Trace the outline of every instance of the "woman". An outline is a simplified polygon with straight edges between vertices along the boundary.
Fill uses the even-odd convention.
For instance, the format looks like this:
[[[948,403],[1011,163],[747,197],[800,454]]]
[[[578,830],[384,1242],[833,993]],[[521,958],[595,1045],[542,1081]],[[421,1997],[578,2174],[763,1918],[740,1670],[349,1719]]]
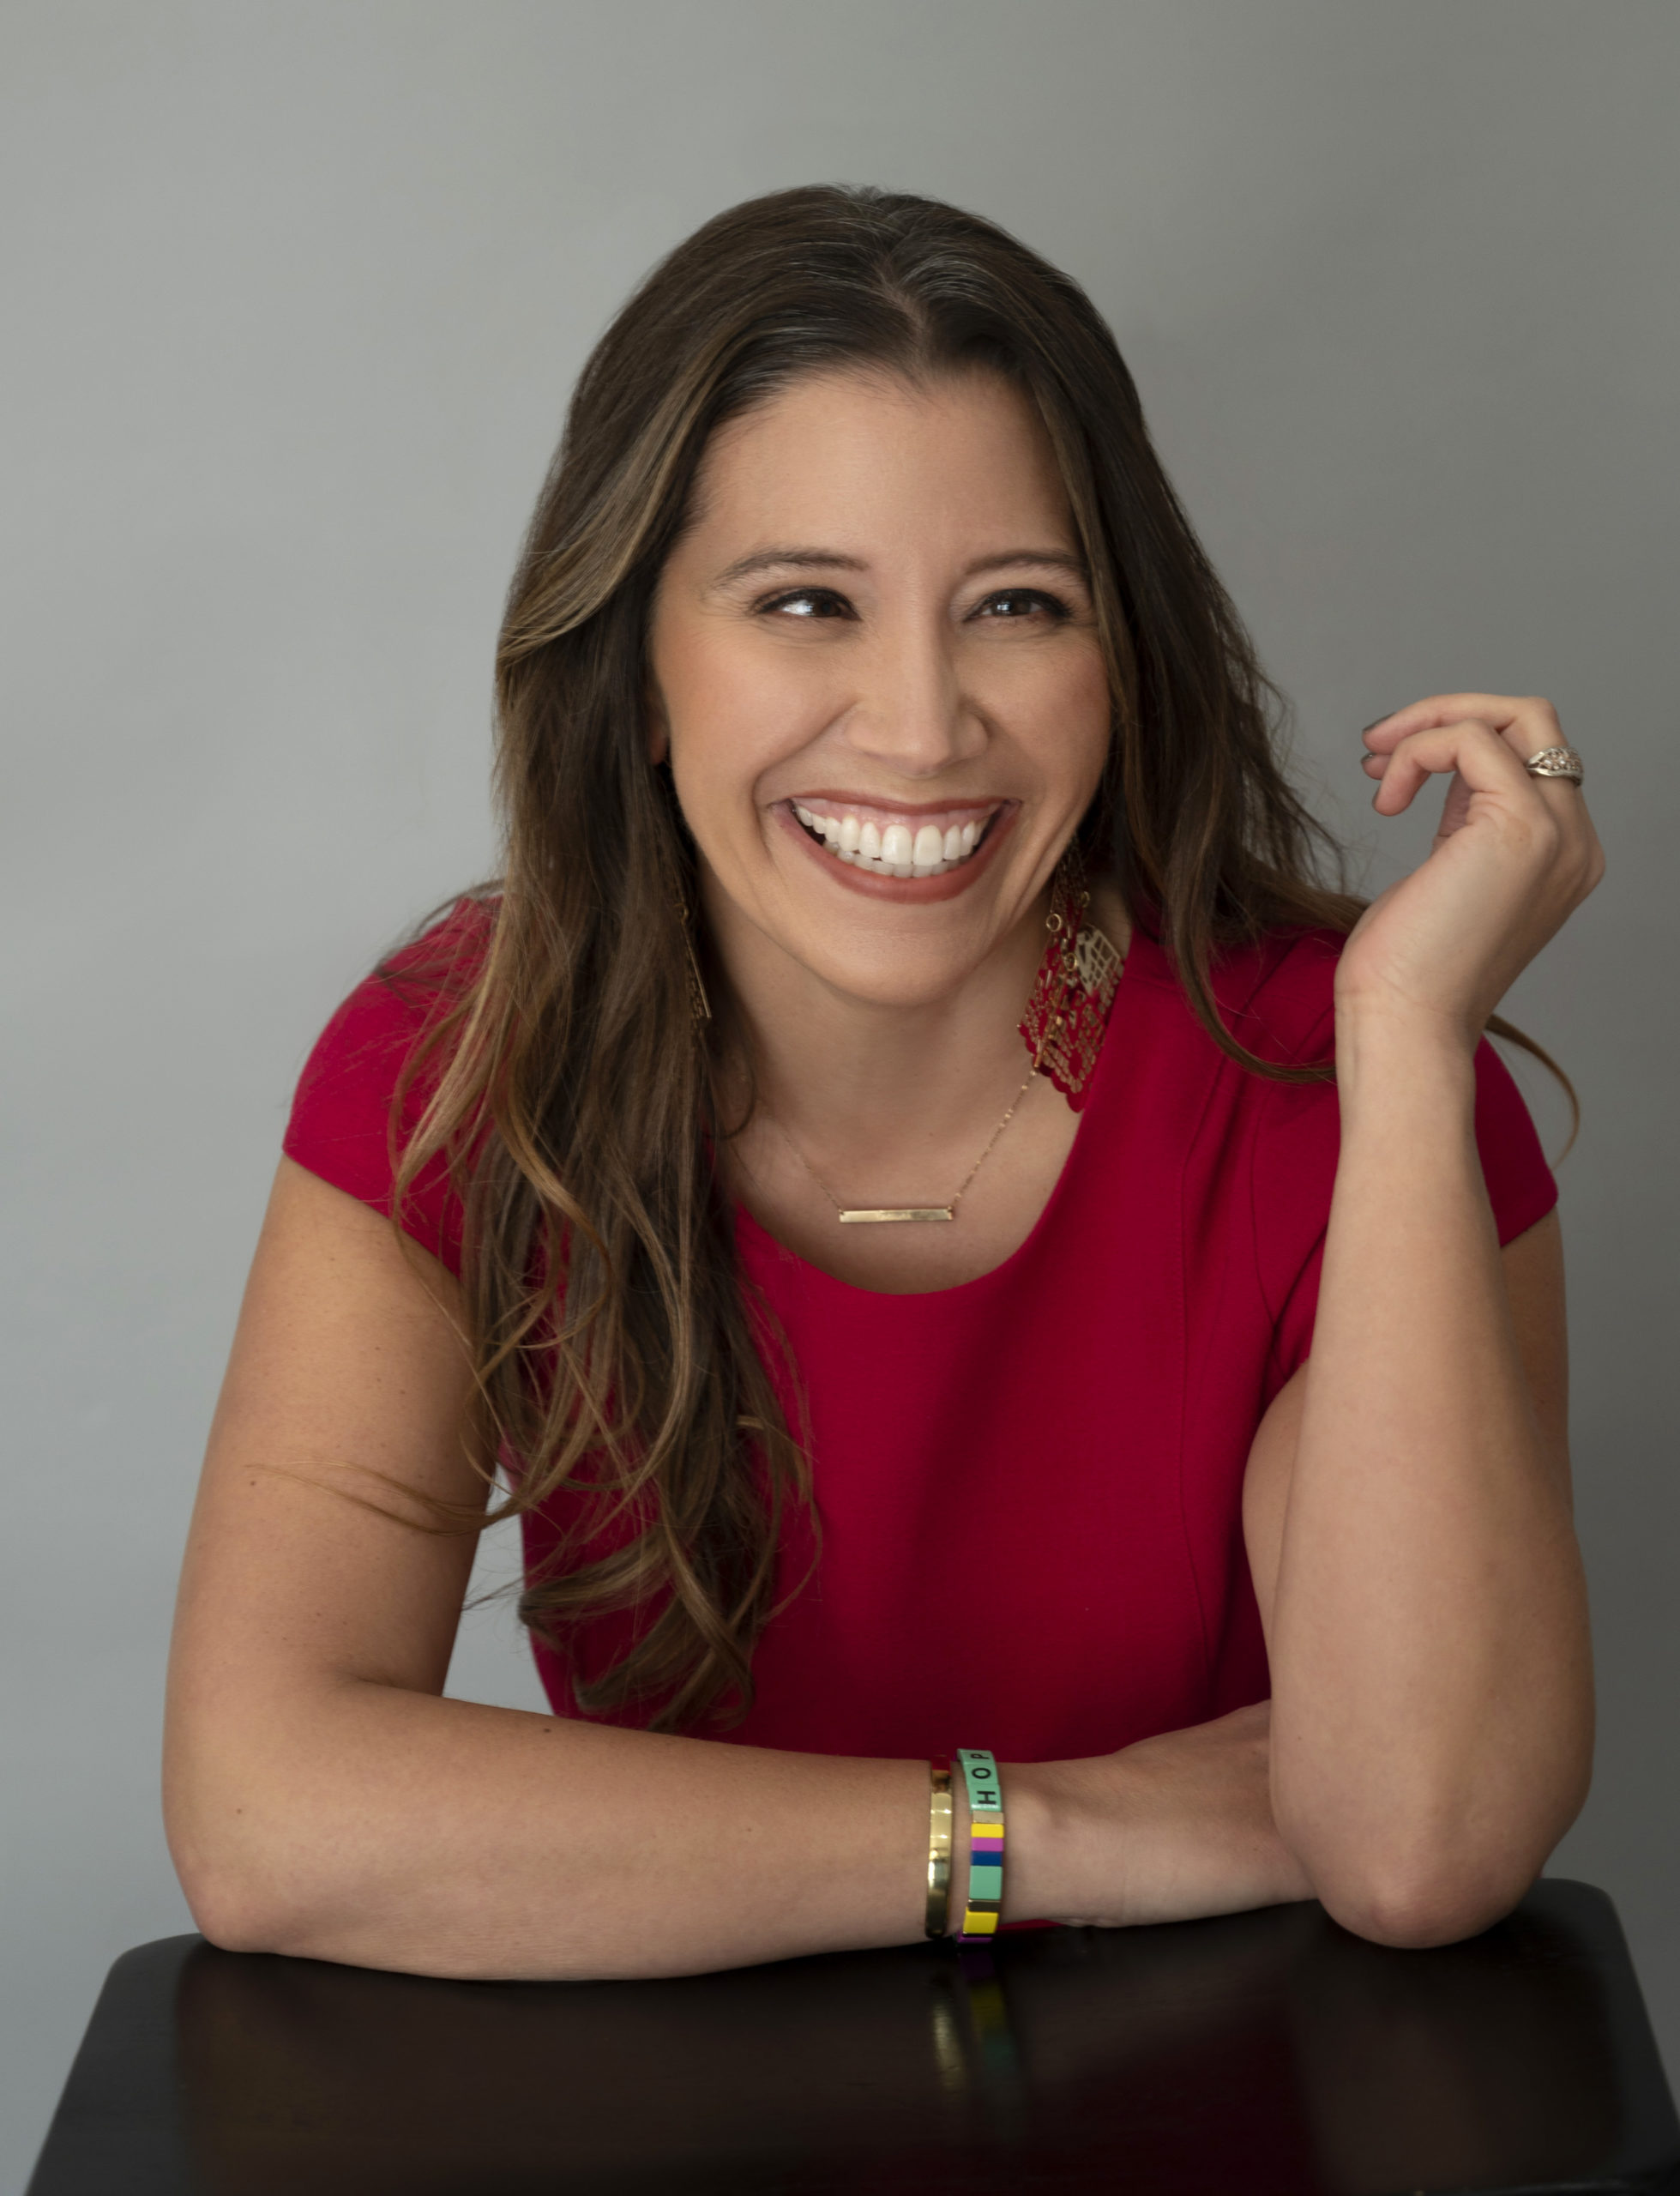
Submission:
[[[185,1570],[172,1680],[166,1796],[171,1844],[196,1919],[217,1943],[458,1976],[669,1974],[987,1925],[991,1816],[957,1779],[954,1879],[941,1886],[941,1756],[970,1747],[1002,1763],[1003,1920],[1149,1922],[1312,1897],[1368,1937],[1424,1946],[1479,1930],[1518,1898],[1582,1801],[1592,1744],[1587,1629],[1564,1453],[1563,1306],[1553,1189],[1520,1101],[1481,1036],[1502,992],[1599,877],[1575,760],[1543,701],[1438,695],[1369,727],[1362,756],[1384,816],[1450,773],[1442,829],[1422,867],[1366,910],[1313,881],[1315,833],[1273,757],[1261,673],[1153,456],[1113,340],[1076,287],[990,225],[926,200],[816,188],[754,202],[708,223],[648,279],[589,362],[515,582],[498,656],[505,875],[391,960],[330,1024],[302,1081],[213,1437]],[[526,1616],[555,1714],[521,1714],[440,1697],[497,1445],[527,1535]]]

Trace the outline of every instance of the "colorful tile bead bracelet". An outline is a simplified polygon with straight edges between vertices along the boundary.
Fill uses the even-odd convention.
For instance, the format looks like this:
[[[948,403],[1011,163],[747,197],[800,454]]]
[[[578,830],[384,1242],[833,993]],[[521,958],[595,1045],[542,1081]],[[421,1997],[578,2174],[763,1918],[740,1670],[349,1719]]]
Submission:
[[[964,1748],[956,1753],[970,1807],[969,1871],[966,1901],[961,1923],[955,1934],[959,1944],[989,1941],[997,1929],[1003,1900],[1005,1829],[1001,1781],[994,1756],[985,1750]],[[948,1760],[939,1757],[930,1763],[930,1797],[925,1932],[929,1938],[942,1938],[948,1933],[954,1818],[952,1768]]]

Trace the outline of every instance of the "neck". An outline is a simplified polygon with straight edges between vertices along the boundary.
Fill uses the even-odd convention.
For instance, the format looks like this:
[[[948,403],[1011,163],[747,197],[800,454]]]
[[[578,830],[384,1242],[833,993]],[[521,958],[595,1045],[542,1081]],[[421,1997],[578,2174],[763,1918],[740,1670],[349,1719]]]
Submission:
[[[864,1173],[878,1175],[882,1155],[900,1153],[910,1164],[984,1134],[1018,1089],[1028,1063],[1017,1029],[1045,947],[1045,902],[1035,907],[951,992],[911,1004],[867,999],[837,991],[726,908],[709,911],[714,944],[751,1052],[760,1107],[800,1150],[841,1163],[855,1158]]]

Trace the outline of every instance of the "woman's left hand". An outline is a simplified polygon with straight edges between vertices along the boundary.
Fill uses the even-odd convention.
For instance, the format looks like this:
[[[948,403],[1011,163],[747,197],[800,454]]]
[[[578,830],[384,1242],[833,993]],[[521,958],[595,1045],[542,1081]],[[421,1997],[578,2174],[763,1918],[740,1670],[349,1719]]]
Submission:
[[[1419,868],[1374,900],[1352,932],[1342,954],[1337,981],[1338,1013],[1366,1011],[1446,1021],[1473,1043],[1510,984],[1599,881],[1605,860],[1579,787],[1568,781],[1531,777],[1524,763],[1541,751],[1566,744],[1554,710],[1545,699],[1463,693],[1427,697],[1376,722],[1364,733],[1366,775],[1382,780],[1373,803],[1379,815],[1400,815],[1434,774],[1454,774],[1430,854]]]

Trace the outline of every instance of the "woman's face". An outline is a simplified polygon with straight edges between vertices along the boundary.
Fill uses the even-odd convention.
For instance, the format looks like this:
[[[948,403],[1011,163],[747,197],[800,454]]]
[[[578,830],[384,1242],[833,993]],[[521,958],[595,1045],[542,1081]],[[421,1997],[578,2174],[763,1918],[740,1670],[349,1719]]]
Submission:
[[[918,387],[887,376],[848,372],[809,377],[720,431],[702,466],[694,519],[662,571],[651,625],[655,760],[668,753],[678,798],[699,849],[705,907],[726,966],[782,954],[840,993],[885,1004],[920,1005],[951,993],[1000,944],[1039,920],[1041,894],[1097,786],[1110,734],[1110,698],[1083,562],[1047,437],[1026,399],[1004,379],[977,371]]]

